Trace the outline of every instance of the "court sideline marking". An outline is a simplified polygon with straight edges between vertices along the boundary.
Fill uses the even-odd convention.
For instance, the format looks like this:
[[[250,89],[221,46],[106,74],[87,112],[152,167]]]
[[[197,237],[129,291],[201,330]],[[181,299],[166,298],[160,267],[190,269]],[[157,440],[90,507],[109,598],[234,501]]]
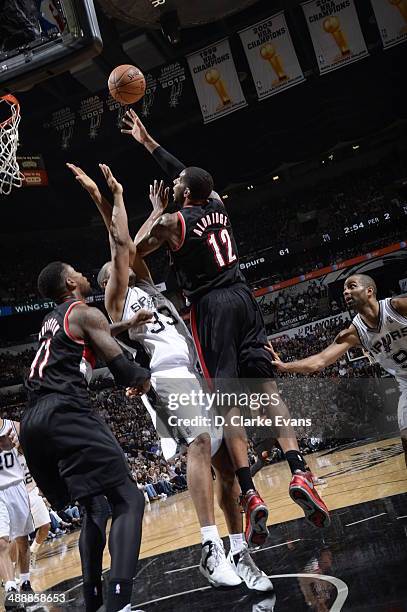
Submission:
[[[329,612],[340,612],[348,596],[349,590],[345,582],[340,579],[333,576],[327,575],[303,573],[298,573],[296,574],[291,574],[271,575],[267,576],[271,579],[282,578],[313,578],[326,581],[334,585],[337,590],[337,596],[330,609]],[[189,594],[200,591],[208,590],[213,588],[212,585],[198,588],[177,593],[146,601],[132,605],[131,609],[135,611],[140,609],[141,606],[150,604],[170,599],[176,597]]]

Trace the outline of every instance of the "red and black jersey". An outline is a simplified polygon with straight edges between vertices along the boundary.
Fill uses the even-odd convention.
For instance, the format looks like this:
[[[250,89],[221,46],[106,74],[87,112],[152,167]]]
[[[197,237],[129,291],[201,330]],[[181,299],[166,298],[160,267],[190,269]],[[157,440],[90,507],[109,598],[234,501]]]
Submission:
[[[239,282],[246,282],[244,277],[240,270],[237,249],[229,217],[223,204],[220,200],[210,198],[207,203],[201,206],[191,206],[185,207],[177,213],[181,222],[182,234],[180,244],[172,251],[174,266],[178,282],[187,298],[192,302],[197,300],[211,289],[229,286]]]
[[[39,336],[39,347],[30,368],[26,384],[30,397],[52,393],[58,393],[88,399],[87,385],[90,380],[91,374],[96,361],[95,357],[90,348],[82,339],[75,338],[69,330],[69,315],[73,308],[84,303],[73,298],[60,304],[44,318]]]

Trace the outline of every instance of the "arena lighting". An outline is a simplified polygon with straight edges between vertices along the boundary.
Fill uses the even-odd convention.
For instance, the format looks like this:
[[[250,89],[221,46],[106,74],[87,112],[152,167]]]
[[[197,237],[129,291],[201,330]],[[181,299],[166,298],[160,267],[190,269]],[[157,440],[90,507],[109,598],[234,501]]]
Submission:
[[[227,199],[229,197],[228,194],[224,194],[223,196],[222,194],[222,199]]]
[[[359,149],[360,147],[360,145],[352,145],[352,149],[355,150]]]
[[[275,181],[279,180],[280,176],[279,178],[279,175],[275,175],[274,177],[273,175],[273,181]]]
[[[334,155],[332,154],[331,154],[327,157],[332,161],[334,159]]]
[[[322,160],[321,163],[324,164],[325,164],[325,160]]]
[[[249,185],[248,184],[247,189],[250,190],[254,189],[254,186],[253,185]]]

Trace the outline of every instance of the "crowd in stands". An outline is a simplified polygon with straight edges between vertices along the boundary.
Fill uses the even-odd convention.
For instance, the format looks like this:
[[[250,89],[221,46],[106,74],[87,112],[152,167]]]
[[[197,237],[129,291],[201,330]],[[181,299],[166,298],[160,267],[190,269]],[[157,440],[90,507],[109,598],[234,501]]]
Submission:
[[[263,201],[255,202],[255,192],[245,196],[242,206],[230,206],[230,213],[239,250],[240,256],[272,246],[278,249],[298,241],[298,237],[325,236],[327,246],[321,253],[309,251],[301,254],[296,262],[280,259],[273,273],[279,279],[321,267],[350,256],[355,246],[360,249],[360,238],[355,241],[355,234],[346,235],[344,228],[369,217],[383,216],[387,211],[396,224],[397,215],[404,213],[405,202],[387,194],[388,184],[407,175],[406,164],[402,157],[390,157],[374,167],[349,172],[341,177],[319,182],[318,186],[292,192],[289,196],[274,198],[270,203],[270,197],[264,196]],[[95,281],[98,270],[109,257],[107,238],[105,228],[96,224],[92,229],[55,231],[52,236],[25,236],[18,247],[8,248],[6,243],[0,251],[0,304],[10,304],[38,299],[36,280],[40,269],[52,259],[67,260]],[[160,251],[148,259],[156,282],[164,281],[168,271],[168,259],[165,251]],[[380,239],[389,242],[396,229],[394,224],[380,226]],[[330,249],[330,243],[340,237],[343,242],[344,248],[337,244]],[[252,213],[255,204],[256,215]],[[369,240],[368,234],[362,240]],[[37,249],[40,241],[42,249]]]

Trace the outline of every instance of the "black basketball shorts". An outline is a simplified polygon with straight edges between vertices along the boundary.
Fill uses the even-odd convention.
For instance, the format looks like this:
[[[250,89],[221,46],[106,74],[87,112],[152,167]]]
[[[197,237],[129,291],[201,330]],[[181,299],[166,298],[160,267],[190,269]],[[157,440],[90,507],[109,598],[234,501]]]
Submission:
[[[206,378],[219,379],[254,378],[268,378],[273,377],[272,357],[264,348],[267,338],[263,317],[260,309],[248,286],[242,282],[228,287],[212,289],[193,305],[191,311],[191,327],[200,362]]]
[[[123,452],[108,426],[100,417],[92,412],[90,403],[65,395],[55,393],[46,395],[29,406],[22,416],[20,439],[29,469],[39,488],[54,508],[61,509],[68,503],[90,496],[101,494],[122,483],[131,475]]]

